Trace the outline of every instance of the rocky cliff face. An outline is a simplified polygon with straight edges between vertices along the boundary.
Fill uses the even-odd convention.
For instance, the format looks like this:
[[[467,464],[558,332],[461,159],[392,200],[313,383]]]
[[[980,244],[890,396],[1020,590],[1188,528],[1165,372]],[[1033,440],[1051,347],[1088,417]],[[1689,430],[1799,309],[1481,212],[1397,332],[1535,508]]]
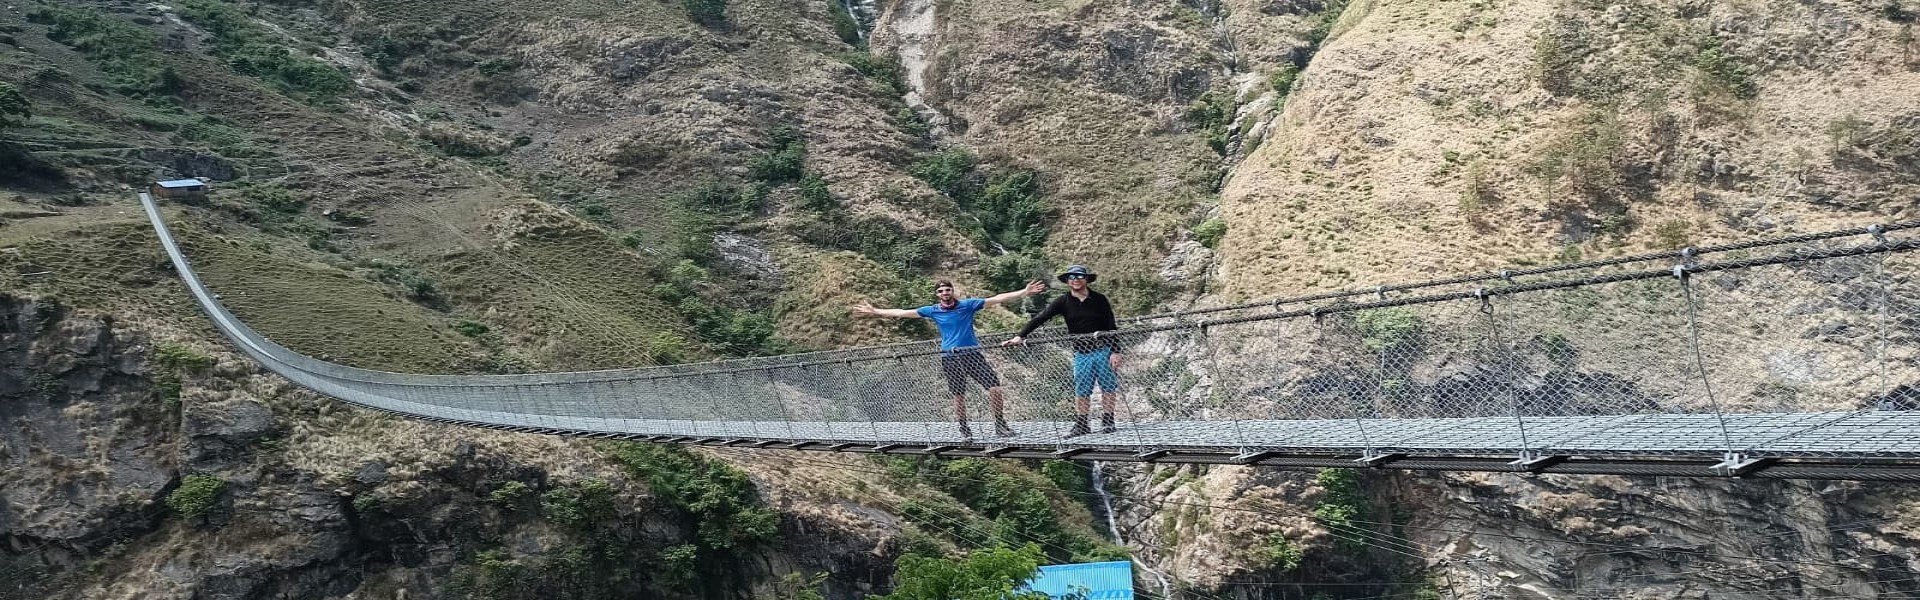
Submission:
[[[660,554],[693,538],[702,521],[659,497],[647,483],[603,458],[605,449],[585,444],[419,426],[342,409],[261,374],[235,354],[200,351],[59,303],[7,296],[0,303],[0,347],[7,365],[0,382],[0,531],[5,537],[0,598],[414,598],[523,597],[544,586],[578,596],[677,597],[690,590]],[[730,574],[703,591],[709,597],[750,597],[774,591],[787,572],[834,572],[822,590],[834,598],[856,597],[884,584],[902,524],[897,518],[850,500],[847,477],[802,476],[812,469],[756,459],[756,473],[793,475],[759,480],[758,502],[777,509],[775,543],[745,547],[719,565]],[[197,502],[183,494],[206,481],[220,482]],[[594,484],[606,489],[598,509],[583,499]]]

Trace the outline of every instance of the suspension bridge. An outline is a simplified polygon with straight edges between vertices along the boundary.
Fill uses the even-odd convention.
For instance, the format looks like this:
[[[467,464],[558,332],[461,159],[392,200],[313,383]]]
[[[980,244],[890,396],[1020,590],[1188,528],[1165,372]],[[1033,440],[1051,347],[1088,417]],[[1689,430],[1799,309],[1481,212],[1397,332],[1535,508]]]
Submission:
[[[1003,348],[1004,334],[984,335],[981,349],[1003,380],[1013,435],[971,437],[952,420],[952,404],[932,341],[670,366],[518,375],[420,375],[367,370],[320,360],[283,347],[245,325],[203,285],[170,233],[153,197],[140,198],[166,252],[200,307],[243,354],[298,385],[353,405],[430,421],[507,431],[727,447],[950,456],[1441,470],[1920,481],[1920,409],[1920,343],[1918,223],[1894,224],[1136,317],[1108,336],[1123,349],[1115,431],[1072,436],[1071,337],[1057,332]],[[969,402],[986,403],[976,388]]]

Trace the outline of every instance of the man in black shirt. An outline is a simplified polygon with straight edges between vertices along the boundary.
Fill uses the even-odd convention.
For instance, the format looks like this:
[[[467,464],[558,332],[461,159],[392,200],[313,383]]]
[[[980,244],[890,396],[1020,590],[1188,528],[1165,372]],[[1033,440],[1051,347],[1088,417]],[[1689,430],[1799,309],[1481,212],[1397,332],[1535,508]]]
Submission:
[[[1114,429],[1114,415],[1119,381],[1116,371],[1120,363],[1120,348],[1117,339],[1110,337],[1093,336],[1072,340],[1074,381],[1077,417],[1068,438],[1089,433],[1090,397],[1097,382],[1102,394],[1102,433],[1112,433]],[[1118,330],[1111,305],[1105,296],[1088,288],[1097,276],[1084,266],[1074,264],[1057,278],[1069,287],[1069,293],[1058,297],[1024,326],[1016,336],[1005,341],[1003,345],[1024,344],[1024,338],[1054,316],[1063,316],[1069,334],[1086,334]]]

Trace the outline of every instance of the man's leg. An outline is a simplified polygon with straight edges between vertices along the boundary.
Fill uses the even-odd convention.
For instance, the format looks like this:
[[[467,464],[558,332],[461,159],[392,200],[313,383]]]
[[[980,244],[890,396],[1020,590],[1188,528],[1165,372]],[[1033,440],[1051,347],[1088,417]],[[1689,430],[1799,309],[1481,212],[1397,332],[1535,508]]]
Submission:
[[[966,406],[966,398],[964,393],[960,393],[953,396],[955,418],[958,424],[961,435],[969,440],[972,438]]]
[[[1075,353],[1073,360],[1073,383],[1075,390],[1075,411],[1074,424],[1066,437],[1073,437],[1090,433],[1089,417],[1090,407],[1090,397],[1093,390],[1094,381],[1092,365],[1096,356],[1092,353]]]
[[[1004,407],[1004,392],[1002,386],[995,386],[988,389],[989,402],[995,424],[996,434],[1003,437],[1015,435],[1015,432],[1005,420]]]
[[[1102,433],[1111,433],[1115,431],[1114,416],[1117,400],[1117,391],[1119,387],[1119,378],[1112,365],[1110,352],[1103,352],[1093,367],[1102,395]]]
[[[1101,433],[1113,433],[1115,430],[1115,419],[1114,415],[1117,402],[1117,394],[1112,392],[1108,392],[1103,389],[1102,398],[1102,405],[1103,413],[1101,418],[1102,422]]]
[[[964,365],[959,362],[955,356],[947,355],[942,355],[940,361],[941,369],[953,399],[954,414],[961,436],[968,441],[972,440],[973,435],[970,429],[966,408],[966,375],[964,371]]]

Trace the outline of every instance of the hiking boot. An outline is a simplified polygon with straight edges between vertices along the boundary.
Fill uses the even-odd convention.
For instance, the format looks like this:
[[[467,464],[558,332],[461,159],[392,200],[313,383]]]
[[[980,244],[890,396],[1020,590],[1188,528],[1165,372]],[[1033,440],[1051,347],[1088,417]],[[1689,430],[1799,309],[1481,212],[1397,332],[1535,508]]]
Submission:
[[[1102,427],[1101,429],[1101,433],[1106,434],[1115,433],[1115,425],[1114,416],[1110,413],[1104,413],[1101,418]]]
[[[1089,426],[1088,415],[1077,415],[1072,430],[1064,436],[1070,438],[1091,433]]]
[[[996,435],[1000,437],[1012,437],[1018,433],[1003,420],[996,420],[995,427]]]
[[[974,437],[969,425],[963,422],[964,423],[959,424],[959,431],[963,441],[970,443],[974,441]]]

